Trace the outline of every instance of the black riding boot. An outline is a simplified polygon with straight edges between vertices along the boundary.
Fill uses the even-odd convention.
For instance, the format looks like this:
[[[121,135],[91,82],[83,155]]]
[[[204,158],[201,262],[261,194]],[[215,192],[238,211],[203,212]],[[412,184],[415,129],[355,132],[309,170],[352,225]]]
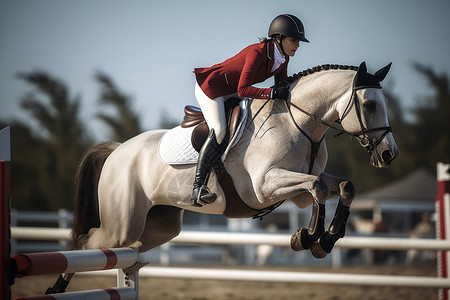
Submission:
[[[193,191],[191,199],[191,204],[194,206],[201,206],[212,203],[216,200],[217,196],[215,193],[211,193],[207,186],[206,186],[209,175],[217,159],[219,159],[221,155],[221,146],[217,142],[215,134],[213,129],[211,129],[206,140],[199,153],[199,157],[197,165],[193,187]]]

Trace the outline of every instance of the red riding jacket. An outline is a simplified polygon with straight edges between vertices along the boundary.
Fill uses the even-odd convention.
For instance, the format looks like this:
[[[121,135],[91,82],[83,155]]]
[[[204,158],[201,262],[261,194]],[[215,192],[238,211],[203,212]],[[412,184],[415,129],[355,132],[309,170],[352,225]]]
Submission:
[[[271,76],[275,76],[275,84],[287,78],[287,66],[290,58],[286,55],[286,61],[277,69],[272,74],[271,72],[274,62],[274,42],[270,40],[267,41],[251,45],[245,48],[237,54],[221,63],[212,66],[208,68],[194,68],[197,82],[207,96],[213,99],[217,97],[233,94],[237,92],[239,97],[245,97],[261,99],[269,99],[271,88],[258,88],[251,85],[262,82]]]

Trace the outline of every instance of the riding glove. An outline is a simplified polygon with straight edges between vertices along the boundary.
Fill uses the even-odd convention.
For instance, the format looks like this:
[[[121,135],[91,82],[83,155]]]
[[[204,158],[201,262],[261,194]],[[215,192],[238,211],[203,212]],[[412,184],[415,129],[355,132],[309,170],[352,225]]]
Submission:
[[[274,99],[287,100],[289,96],[289,87],[285,86],[279,86],[281,87],[276,87],[272,88],[270,96],[270,99]]]

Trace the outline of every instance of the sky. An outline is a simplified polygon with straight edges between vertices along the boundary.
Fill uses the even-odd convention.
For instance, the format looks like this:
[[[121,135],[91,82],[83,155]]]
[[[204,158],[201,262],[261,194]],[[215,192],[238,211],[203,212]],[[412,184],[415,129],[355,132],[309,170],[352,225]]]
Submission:
[[[430,87],[422,75],[413,69],[412,63],[417,62],[430,67],[439,74],[450,74],[450,17],[450,0],[340,0],[306,1],[302,0],[252,1],[245,0],[207,1],[197,0],[183,1],[127,0],[81,0],[73,1],[51,0],[0,1],[0,119],[17,119],[26,121],[30,116],[19,107],[21,97],[33,90],[32,86],[17,78],[19,72],[45,71],[62,81],[69,87],[72,98],[81,97],[81,116],[94,137],[100,140],[107,139],[108,131],[94,115],[106,108],[98,105],[99,85],[93,77],[99,70],[111,77],[120,90],[132,98],[134,110],[140,115],[145,130],[157,128],[164,111],[172,119],[181,121],[184,104],[195,104],[193,69],[218,63],[232,56],[248,45],[258,42],[258,38],[267,36],[269,24],[277,15],[287,13],[294,14],[302,20],[309,43],[302,43],[295,57],[291,58],[288,71],[289,75],[314,66],[328,63],[335,64],[358,65],[364,60],[371,74],[392,61],[391,71],[383,83],[400,99],[405,112],[430,94]],[[270,80],[259,85],[269,87],[274,82]]]

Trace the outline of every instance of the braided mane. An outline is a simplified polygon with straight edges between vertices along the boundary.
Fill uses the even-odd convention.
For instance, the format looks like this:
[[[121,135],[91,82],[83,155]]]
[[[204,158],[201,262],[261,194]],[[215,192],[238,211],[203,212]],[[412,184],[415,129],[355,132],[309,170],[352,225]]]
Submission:
[[[304,70],[298,73],[296,73],[291,76],[290,76],[285,80],[275,85],[276,86],[281,86],[289,84],[301,78],[311,74],[325,70],[352,70],[357,71],[359,67],[353,66],[343,65],[329,64],[326,64],[318,66],[308,69]]]

